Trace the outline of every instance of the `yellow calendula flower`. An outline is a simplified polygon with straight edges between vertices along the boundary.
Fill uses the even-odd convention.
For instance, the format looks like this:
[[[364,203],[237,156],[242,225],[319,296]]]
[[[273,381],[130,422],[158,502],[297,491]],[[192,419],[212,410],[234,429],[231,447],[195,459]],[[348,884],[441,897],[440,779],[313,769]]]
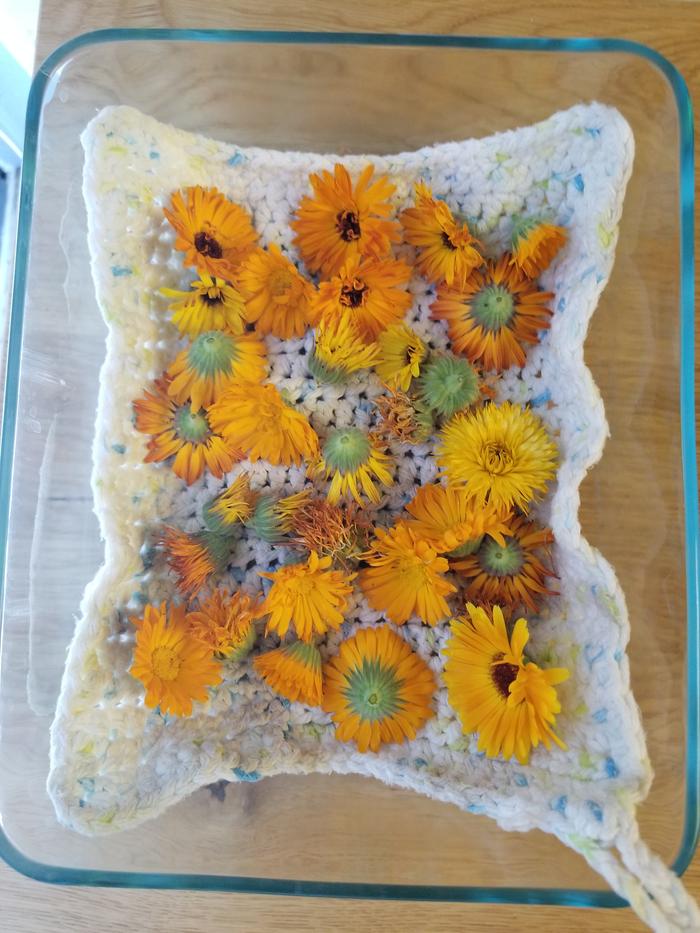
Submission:
[[[451,621],[451,637],[444,652],[447,659],[443,676],[448,692],[449,701],[459,716],[465,733],[478,732],[478,749],[493,758],[501,754],[507,759],[514,757],[522,764],[527,764],[532,750],[541,743],[550,749],[552,741],[562,748],[567,748],[553,730],[556,715],[561,709],[554,686],[569,678],[569,672],[563,668],[542,669],[525,659],[524,650],[529,638],[527,623],[523,617],[517,620],[509,637],[501,608],[493,606],[492,614],[470,603],[467,607],[468,617]]]
[[[547,587],[546,578],[555,575],[547,560],[548,550],[555,540],[550,529],[542,527],[520,515],[509,517],[500,539],[484,539],[477,551],[452,563],[452,569],[468,580],[466,594],[470,599],[510,607],[524,606],[532,612],[537,612],[542,598],[556,593]]]
[[[170,308],[173,322],[182,335],[194,338],[207,331],[227,331],[233,334],[244,333],[246,320],[246,308],[245,299],[234,285],[203,272],[198,280],[191,282],[189,291],[183,291],[166,288],[160,289],[163,295],[171,299]]]
[[[165,375],[155,381],[151,390],[144,393],[143,397],[133,402],[136,430],[150,436],[145,462],[160,462],[173,458],[172,467],[174,473],[189,485],[197,481],[206,468],[218,479],[231,469],[242,457],[242,453],[212,428],[207,412],[203,409],[194,410],[189,399],[179,406],[169,395],[170,378]]]
[[[271,243],[266,250],[260,249],[253,252],[244,263],[236,279],[246,298],[246,319],[256,325],[256,331],[262,334],[271,334],[283,340],[302,336],[309,327],[309,308],[315,293],[315,286],[302,275],[276,244]]]
[[[234,447],[241,450],[253,461],[264,459],[275,465],[300,464],[303,459],[314,459],[318,454],[319,447],[317,435],[303,414],[285,401],[275,386],[238,382],[230,384],[208,411],[208,416],[213,427]]]
[[[236,530],[239,524],[247,522],[252,516],[258,496],[251,488],[249,473],[241,472],[224,491],[216,496],[204,507],[203,516],[205,524],[209,530],[218,534],[229,534]]]
[[[406,507],[412,518],[405,523],[415,533],[416,537],[430,543],[439,554],[447,552],[450,557],[472,553],[478,549],[485,535],[501,546],[505,544],[504,536],[510,529],[506,515],[490,503],[478,505],[465,487],[447,487],[437,484],[419,487],[414,497]]]
[[[367,344],[354,323],[346,318],[331,318],[320,322],[315,333],[314,351],[309,358],[309,368],[316,381],[334,384],[343,384],[353,373],[372,367],[378,360],[378,349],[375,345]]]
[[[321,655],[315,644],[301,641],[297,641],[257,656],[253,661],[255,669],[269,687],[280,695],[293,702],[300,702],[312,707],[319,706],[322,700],[323,675]]]
[[[185,252],[184,263],[212,276],[229,281],[234,280],[240,264],[255,247],[258,238],[249,215],[243,208],[229,200],[215,188],[195,186],[173,193],[170,205],[162,210],[176,232],[175,249]]]
[[[184,606],[162,604],[158,607],[150,604],[145,606],[142,619],[132,619],[136,627],[136,641],[130,673],[143,684],[146,690],[145,703],[149,708],[159,708],[162,713],[177,716],[192,715],[193,701],[205,702],[209,699],[208,688],[219,684],[222,679],[221,665],[214,657],[211,649],[193,637],[188,626]]]
[[[269,616],[266,632],[273,631],[283,638],[292,624],[298,637],[303,641],[309,642],[331,629],[338,629],[342,623],[352,589],[352,581],[356,575],[331,569],[331,557],[321,557],[315,552],[311,552],[307,562],[283,566],[272,572],[258,571],[259,575],[273,582],[262,607]]]
[[[193,636],[208,647],[217,655],[232,661],[240,661],[248,655],[254,644],[256,632],[254,622],[263,615],[261,608],[262,603],[260,599],[238,592],[230,594],[227,590],[218,589],[208,599],[200,600],[196,608],[188,613],[187,622]]]
[[[379,359],[375,366],[377,374],[390,388],[407,391],[412,381],[420,375],[421,365],[427,354],[426,346],[417,334],[403,322],[391,325],[378,336]]]
[[[480,268],[473,271],[465,282],[451,287],[444,285],[438,288],[437,297],[431,308],[433,319],[446,321],[453,350],[463,354],[471,361],[480,363],[485,369],[500,371],[513,366],[525,366],[527,347],[539,343],[541,332],[549,328],[552,313],[548,306],[554,297],[552,293],[542,291],[518,268],[512,265],[510,256],[505,254],[495,261],[489,260]]]
[[[387,625],[377,628],[361,629],[340,644],[338,653],[324,667],[323,709],[331,714],[336,726],[336,738],[342,742],[355,741],[360,752],[377,752],[383,744],[399,743],[415,738],[418,732],[433,715],[432,700],[435,689],[434,675],[423,659]]]
[[[310,272],[318,272],[325,277],[336,275],[348,260],[361,256],[385,257],[390,253],[392,243],[398,242],[400,236],[398,223],[390,219],[392,210],[389,200],[395,189],[386,177],[380,176],[373,180],[374,168],[372,164],[367,165],[354,185],[346,168],[341,164],[336,164],[333,173],[324,171],[309,177],[314,196],[303,196],[291,226],[296,232],[295,243],[303,260]]]
[[[177,588],[183,597],[191,598],[199,592],[214,574],[222,573],[230,561],[232,545],[230,539],[207,531],[190,534],[170,526],[166,526],[161,536],[161,544],[165,552],[168,564],[177,577]]]
[[[187,349],[181,351],[167,371],[171,381],[167,391],[179,405],[190,397],[193,409],[210,406],[225,388],[235,381],[259,382],[265,377],[267,370],[266,349],[264,344],[253,332],[235,335],[220,331],[206,331],[195,339]]]
[[[406,290],[411,274],[411,268],[403,261],[392,259],[366,259],[356,256],[345,263],[336,276],[329,280],[321,282],[310,311],[313,324],[326,320],[346,319],[354,323],[365,342],[375,341],[383,330],[401,320],[412,303],[411,294]]]
[[[392,460],[376,443],[376,439],[355,427],[333,429],[326,438],[319,459],[309,465],[308,474],[312,477],[323,477],[331,480],[327,495],[329,502],[334,504],[349,494],[357,503],[362,504],[364,494],[373,503],[380,502],[381,495],[376,483],[388,486],[393,485]]]
[[[450,485],[463,485],[479,504],[489,502],[498,508],[509,509],[515,507],[527,512],[529,504],[537,494],[545,493],[548,481],[554,477],[557,463],[557,448],[548,435],[541,421],[529,410],[509,402],[490,404],[474,411],[455,415],[440,431],[436,453],[436,459]]]
[[[434,197],[430,188],[424,182],[418,182],[415,187],[416,196],[414,208],[405,209],[401,215],[405,241],[418,249],[417,269],[428,281],[436,284],[445,281],[449,285],[463,283],[472,271],[482,264],[481,244],[472,235],[466,223],[458,223],[447,203]]]
[[[414,616],[432,627],[451,614],[445,597],[457,591],[455,587],[445,579],[444,575],[449,569],[448,561],[439,555],[432,545],[421,539],[404,522],[399,522],[388,530],[376,529],[376,539],[363,557],[369,566],[360,572],[359,583],[369,604],[373,609],[385,613],[388,619],[399,626]]]
[[[538,217],[523,216],[515,219],[511,236],[512,264],[530,278],[536,278],[546,269],[567,241],[567,232],[565,228],[551,224]]]

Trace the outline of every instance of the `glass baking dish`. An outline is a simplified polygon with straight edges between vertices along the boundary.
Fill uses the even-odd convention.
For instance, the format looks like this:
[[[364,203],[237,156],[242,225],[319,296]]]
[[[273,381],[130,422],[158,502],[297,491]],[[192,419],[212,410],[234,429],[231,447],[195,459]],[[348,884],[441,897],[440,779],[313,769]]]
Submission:
[[[697,515],[693,367],[693,183],[691,106],[683,79],[668,61],[648,47],[622,41],[156,30],[111,30],[77,37],[51,55],[35,77],[29,105],[0,463],[0,527],[4,556],[0,698],[0,852],[15,868],[43,881],[367,897],[617,906],[623,904],[576,854],[543,833],[505,833],[485,818],[359,777],[282,777],[205,789],[138,829],[102,838],[84,838],[58,825],[45,788],[49,729],[82,590],[103,559],[90,488],[91,446],[105,331],[91,283],[81,182],[80,133],[91,117],[107,104],[131,104],[161,120],[239,144],[319,151],[384,153],[526,125],[579,102],[596,99],[618,107],[635,131],[637,154],[626,202],[614,271],[594,317],[585,353],[606,404],[612,434],[603,457],[582,486],[583,531],[615,567],[627,596],[632,626],[630,651],[633,686],[643,714],[656,779],[639,816],[643,835],[659,855],[681,873],[693,855],[698,831],[698,688]]]

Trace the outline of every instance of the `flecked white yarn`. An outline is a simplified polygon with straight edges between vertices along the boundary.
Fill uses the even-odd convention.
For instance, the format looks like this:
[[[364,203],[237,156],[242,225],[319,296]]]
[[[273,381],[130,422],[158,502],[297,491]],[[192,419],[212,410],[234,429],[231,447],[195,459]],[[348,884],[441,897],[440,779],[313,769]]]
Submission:
[[[601,455],[607,431],[602,401],[582,358],[587,325],[611,268],[624,189],[631,169],[634,143],[628,125],[616,111],[594,103],[557,114],[543,123],[484,139],[438,145],[406,154],[371,159],[396,184],[395,207],[406,205],[419,176],[468,218],[477,233],[494,251],[505,246],[515,212],[545,213],[569,228],[569,244],[543,278],[555,295],[553,325],[522,371],[510,371],[499,384],[499,397],[531,404],[557,438],[562,458],[552,495],[537,507],[540,517],[553,527],[560,594],[531,625],[531,655],[546,664],[565,664],[573,676],[560,688],[563,710],[557,726],[569,750],[536,750],[528,766],[484,758],[471,736],[464,736],[440,681],[435,716],[414,741],[365,755],[335,740],[327,715],[275,697],[247,663],[228,666],[226,680],[188,720],[166,718],[144,706],[141,686],[128,673],[134,640],[128,615],[173,593],[173,580],[152,542],[164,519],[190,531],[200,527],[201,506],[224,485],[208,475],[188,490],[168,467],[143,464],[145,439],[133,430],[131,402],[171,359],[179,343],[158,289],[188,282],[161,209],[173,189],[195,184],[215,185],[250,210],[263,242],[278,242],[294,256],[288,220],[308,184],[308,172],[333,167],[334,157],[239,148],[173,129],[126,107],[104,109],[82,136],[87,158],[84,179],[94,282],[109,332],[101,378],[94,448],[93,492],[105,545],[105,563],[85,592],[52,732],[49,790],[60,819],[81,832],[100,833],[131,826],[157,814],[202,785],[219,780],[254,780],[276,773],[334,772],[367,774],[492,817],[506,830],[546,829],[580,851],[655,929],[699,929],[698,914],[677,880],[639,841],[632,813],[649,788],[650,772],[638,711],[631,694],[625,648],[630,634],[624,599],[612,568],[581,536],[578,514],[580,480]],[[330,425],[371,425],[379,384],[374,376],[362,376],[345,388],[318,386],[305,368],[312,337],[291,341],[267,340],[271,380],[294,398],[322,437]],[[385,524],[436,471],[428,444],[406,450],[396,445],[396,484],[388,490],[375,518]],[[286,554],[249,535],[241,541],[230,569],[231,582],[253,591],[260,588],[257,570],[274,567]],[[447,347],[445,328],[429,320],[430,287],[415,277],[410,322],[433,347]],[[446,630],[409,623],[399,631],[440,676]],[[234,470],[249,469],[255,486],[285,494],[305,483],[303,470],[245,463]],[[322,651],[328,655],[354,627],[382,621],[358,595],[341,632],[330,635]],[[356,173],[370,157],[348,155],[343,162]]]

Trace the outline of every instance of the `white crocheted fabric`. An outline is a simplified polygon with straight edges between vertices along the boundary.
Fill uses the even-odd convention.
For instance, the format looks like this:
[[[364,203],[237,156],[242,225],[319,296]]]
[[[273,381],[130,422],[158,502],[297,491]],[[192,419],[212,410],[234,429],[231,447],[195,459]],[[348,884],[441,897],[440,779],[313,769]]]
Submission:
[[[396,184],[395,206],[406,206],[417,178],[425,179],[470,225],[494,253],[506,246],[514,213],[547,214],[569,229],[569,242],[541,280],[555,295],[551,330],[529,355],[525,369],[508,372],[499,384],[499,398],[530,404],[557,438],[561,461],[551,492],[535,513],[554,530],[559,594],[532,623],[528,651],[537,662],[570,668],[571,678],[558,689],[563,709],[556,725],[569,750],[537,748],[528,766],[484,757],[472,736],[465,736],[439,679],[447,628],[410,623],[396,630],[427,661],[439,680],[435,715],[413,741],[364,754],[336,740],[328,715],[282,699],[263,684],[248,661],[228,664],[225,680],[189,719],[168,718],[144,706],[142,686],[129,675],[134,629],[127,619],[144,605],[174,596],[174,580],[152,543],[163,521],[191,531],[200,529],[202,505],[225,485],[207,475],[188,489],[167,465],[144,464],[147,438],[134,431],[131,403],[173,358],[179,341],[158,289],[185,286],[189,280],[161,209],[173,190],[191,185],[215,186],[249,210],[263,243],[278,242],[294,257],[289,217],[308,187],[308,173],[333,168],[334,156],[240,148],[177,130],[127,107],[108,108],[95,117],[82,136],[86,155],[84,185],[95,288],[109,332],[100,382],[92,486],[105,547],[105,563],[85,591],[52,732],[49,790],[61,821],[84,833],[112,832],[155,816],[202,785],[221,780],[257,780],[276,773],[337,772],[369,775],[490,816],[508,830],[546,829],[583,853],[649,921],[688,912],[679,883],[657,863],[643,864],[632,813],[650,785],[650,771],[639,714],[630,691],[626,646],[630,632],[624,599],[612,567],[582,538],[578,516],[580,482],[601,455],[608,430],[600,395],[583,361],[583,345],[591,315],[610,273],[625,187],[632,167],[633,139],[626,121],[613,109],[595,103],[556,114],[540,124],[479,140],[442,144],[395,156],[347,156],[341,161],[355,174],[370,160]],[[307,370],[311,333],[297,341],[267,339],[271,381],[291,394],[322,439],[330,425],[370,425],[375,416],[371,400],[382,390],[376,376],[364,374],[345,388],[318,385]],[[406,449],[396,446],[397,479],[374,518],[387,525],[420,485],[437,476],[429,445]],[[239,545],[226,582],[259,592],[258,570],[272,569],[289,555],[249,534]],[[418,276],[410,283],[415,302],[406,319],[432,347],[448,347],[444,326],[428,319],[433,290]],[[285,494],[303,487],[303,469],[244,463],[234,468],[251,471],[254,486]],[[321,648],[326,656],[357,627],[382,621],[357,593],[346,623]],[[627,871],[612,852],[617,846]]]

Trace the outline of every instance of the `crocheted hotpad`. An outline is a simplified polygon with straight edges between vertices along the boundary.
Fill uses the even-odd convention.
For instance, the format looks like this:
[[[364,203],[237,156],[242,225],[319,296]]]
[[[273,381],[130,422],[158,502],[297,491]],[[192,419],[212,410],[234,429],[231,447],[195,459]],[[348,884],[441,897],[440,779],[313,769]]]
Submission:
[[[603,404],[582,356],[588,322],[611,270],[624,191],[632,167],[633,137],[625,120],[613,109],[595,103],[556,114],[539,124],[479,140],[442,144],[395,156],[346,156],[342,161],[354,176],[370,161],[396,185],[396,209],[407,204],[419,177],[468,219],[470,227],[493,253],[506,247],[514,213],[544,214],[567,228],[570,241],[541,279],[554,294],[552,325],[521,371],[509,370],[498,384],[498,399],[531,404],[556,440],[561,455],[557,478],[534,512],[556,535],[553,557],[560,591],[530,623],[532,660],[569,668],[572,677],[558,689],[562,707],[556,728],[569,750],[537,748],[527,766],[479,754],[474,736],[465,736],[440,678],[447,627],[409,623],[396,630],[425,659],[437,676],[436,713],[413,741],[365,754],[336,739],[330,718],[321,711],[283,700],[264,684],[248,660],[227,664],[225,680],[189,718],[165,717],[144,705],[142,685],[128,674],[135,633],[128,617],[175,594],[174,579],[153,543],[164,522],[189,531],[200,530],[202,505],[244,468],[257,488],[287,495],[306,484],[304,469],[242,462],[223,481],[206,476],[188,488],[166,464],[144,464],[147,439],[133,429],[132,403],[173,358],[180,343],[159,289],[186,287],[193,274],[185,273],[162,209],[173,191],[191,185],[215,186],[250,212],[263,245],[275,241],[296,258],[289,221],[308,184],[309,173],[334,167],[334,156],[241,148],[168,127],[128,107],[106,108],[84,131],[84,187],[94,283],[109,333],[99,392],[92,486],[105,547],[105,562],[86,590],[70,651],[52,734],[49,789],[60,820],[83,833],[110,833],[148,819],[208,782],[314,771],[363,774],[489,815],[509,830],[546,829],[580,851],[653,926],[695,924],[698,918],[678,882],[638,841],[633,813],[649,786],[650,772],[638,710],[630,691],[626,646],[629,630],[624,598],[610,564],[582,538],[577,515],[581,480],[601,454],[607,433]],[[383,391],[377,376],[363,373],[344,388],[317,384],[306,367],[314,336],[309,332],[300,340],[267,339],[270,381],[290,394],[322,439],[330,426],[372,426],[374,397]],[[372,520],[387,525],[414,493],[416,485],[434,481],[437,472],[430,445],[403,447],[391,447],[398,472]],[[257,593],[262,587],[257,571],[273,569],[289,555],[249,533],[240,542],[224,582]],[[416,275],[410,285],[414,300],[406,319],[431,348],[449,347],[444,324],[429,320],[433,288]],[[320,646],[325,658],[357,627],[382,621],[356,590],[346,623]]]

